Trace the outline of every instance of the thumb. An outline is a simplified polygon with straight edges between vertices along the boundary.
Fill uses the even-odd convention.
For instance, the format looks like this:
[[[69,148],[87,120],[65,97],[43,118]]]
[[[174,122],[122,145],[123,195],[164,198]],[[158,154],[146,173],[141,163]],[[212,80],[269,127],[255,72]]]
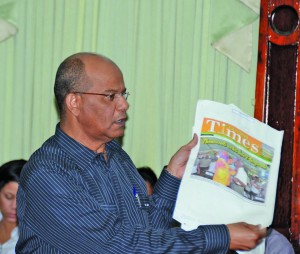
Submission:
[[[185,146],[190,150],[196,146],[198,142],[198,137],[196,133],[194,133],[193,136],[192,140]]]

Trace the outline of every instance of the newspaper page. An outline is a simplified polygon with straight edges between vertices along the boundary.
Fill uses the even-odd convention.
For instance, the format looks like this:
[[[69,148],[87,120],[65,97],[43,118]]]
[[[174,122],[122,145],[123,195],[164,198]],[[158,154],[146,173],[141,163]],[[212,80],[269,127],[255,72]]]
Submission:
[[[181,184],[178,195],[173,217],[182,224],[183,229],[190,230],[202,225],[213,224],[228,224],[242,221],[253,224],[259,224],[266,228],[272,223],[274,210],[283,131],[278,131],[246,114],[233,105],[227,105],[212,101],[200,100],[197,104],[195,120],[193,131],[198,137],[198,144],[191,152]],[[260,244],[256,249],[248,253],[264,253],[264,245]]]

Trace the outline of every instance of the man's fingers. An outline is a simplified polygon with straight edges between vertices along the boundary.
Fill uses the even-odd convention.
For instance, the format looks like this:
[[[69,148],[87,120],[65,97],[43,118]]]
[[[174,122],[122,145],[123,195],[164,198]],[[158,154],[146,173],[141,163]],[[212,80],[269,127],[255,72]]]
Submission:
[[[259,231],[260,235],[262,238],[266,237],[267,233],[267,228],[261,228]]]
[[[262,228],[261,225],[255,225],[247,224],[247,227],[252,230],[257,232],[258,233],[260,238],[262,238],[266,237],[267,233],[267,229],[266,228]]]
[[[242,222],[240,223],[235,223],[227,225],[230,234],[231,240],[230,245],[230,249],[237,250],[249,250],[255,248],[258,244],[262,242],[262,240],[266,235],[266,228],[261,228],[261,225],[253,225],[246,223]]]

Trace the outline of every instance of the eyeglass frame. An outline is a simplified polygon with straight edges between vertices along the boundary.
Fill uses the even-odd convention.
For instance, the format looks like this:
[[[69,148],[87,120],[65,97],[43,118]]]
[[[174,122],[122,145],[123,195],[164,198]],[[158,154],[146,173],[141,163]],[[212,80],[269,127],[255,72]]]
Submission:
[[[73,91],[72,93],[84,94],[91,95],[98,95],[103,96],[107,98],[108,98],[109,101],[114,101],[116,95],[117,95],[124,98],[127,102],[127,99],[130,94],[130,93],[126,91],[119,93],[113,93],[109,94],[99,93],[85,92]]]

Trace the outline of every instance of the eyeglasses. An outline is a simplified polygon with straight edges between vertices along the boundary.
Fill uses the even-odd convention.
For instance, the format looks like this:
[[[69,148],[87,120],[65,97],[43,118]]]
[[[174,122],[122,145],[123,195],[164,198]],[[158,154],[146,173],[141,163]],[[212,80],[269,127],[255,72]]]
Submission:
[[[106,97],[109,101],[113,101],[117,98],[123,97],[126,101],[129,95],[130,95],[129,92],[125,92],[127,91],[120,93],[112,93],[108,94],[96,93],[84,92],[80,92],[74,91],[76,92],[72,92],[75,93],[91,95],[98,95]]]

